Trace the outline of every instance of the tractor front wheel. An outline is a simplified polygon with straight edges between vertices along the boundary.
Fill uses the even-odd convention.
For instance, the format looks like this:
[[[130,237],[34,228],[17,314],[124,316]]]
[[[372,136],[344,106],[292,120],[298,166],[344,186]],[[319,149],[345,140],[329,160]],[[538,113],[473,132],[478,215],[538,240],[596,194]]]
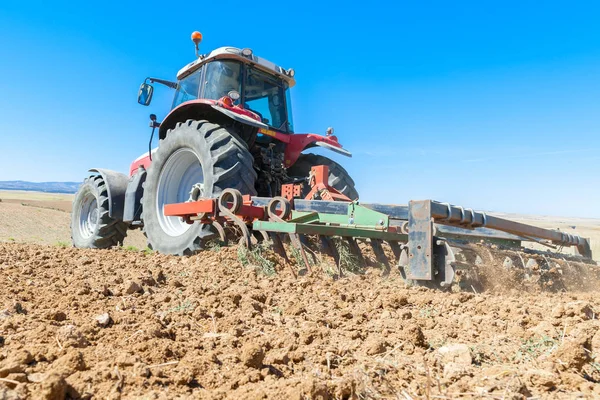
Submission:
[[[215,235],[211,226],[198,223],[190,224],[178,217],[164,216],[164,205],[215,197],[228,188],[238,189],[242,194],[256,195],[255,184],[257,174],[253,167],[254,160],[245,143],[241,141],[233,128],[221,126],[207,121],[187,120],[168,132],[165,139],[161,140],[148,171],[142,201],[142,218],[149,247],[162,253],[180,255],[189,255],[203,248],[204,242]]]
[[[321,165],[325,165],[329,167],[329,177],[328,181],[329,185],[352,200],[357,200],[359,196],[353,180],[345,169],[340,165],[334,161],[326,157],[310,153],[308,154],[301,154],[300,156],[294,165],[288,169],[288,175],[295,177],[308,177],[310,171],[313,166]],[[311,190],[308,187],[304,196]]]
[[[127,234],[128,224],[109,216],[109,200],[107,186],[101,176],[91,176],[84,181],[76,194],[73,203],[71,218],[71,234],[73,245],[79,248],[109,248],[116,245],[122,245],[123,241]]]

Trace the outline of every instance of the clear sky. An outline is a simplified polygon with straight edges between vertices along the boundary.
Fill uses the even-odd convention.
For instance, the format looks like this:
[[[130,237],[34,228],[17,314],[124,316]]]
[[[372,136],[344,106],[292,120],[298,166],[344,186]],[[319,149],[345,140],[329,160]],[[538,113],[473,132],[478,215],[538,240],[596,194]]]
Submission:
[[[355,179],[362,200],[404,204],[410,199],[432,198],[484,210],[600,218],[600,2],[507,1],[500,2],[450,1],[278,1],[102,2],[2,0],[0,6],[0,180],[80,181],[91,166],[127,172],[129,163],[148,148],[148,113],[156,113],[160,119],[168,113],[171,91],[158,85],[150,108],[136,104],[137,87],[148,75],[172,80],[179,69],[195,58],[190,33],[199,29],[203,34],[202,52],[227,45],[252,48],[256,54],[296,71],[297,84],[293,91],[295,132],[323,133],[332,125],[342,144],[355,155],[351,160],[334,154]]]

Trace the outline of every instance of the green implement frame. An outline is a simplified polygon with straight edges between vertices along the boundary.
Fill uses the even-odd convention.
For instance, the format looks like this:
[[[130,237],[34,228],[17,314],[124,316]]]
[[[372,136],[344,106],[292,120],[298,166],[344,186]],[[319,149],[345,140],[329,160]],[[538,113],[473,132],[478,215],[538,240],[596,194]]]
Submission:
[[[406,242],[409,237],[405,234],[399,233],[395,227],[390,228],[390,219],[388,215],[372,210],[354,203],[348,203],[346,215],[315,212],[292,211],[292,218],[287,221],[254,221],[253,230],[291,234],[332,236],[374,239]]]
[[[439,287],[446,287],[454,281],[455,267],[461,263],[455,256],[462,252],[461,247],[464,242],[474,242],[497,243],[508,248],[521,248],[521,242],[528,241],[559,249],[563,246],[574,246],[579,254],[572,256],[577,260],[593,263],[589,240],[578,236],[516,222],[478,211],[432,200],[409,201],[408,206],[399,205],[367,204],[303,200],[295,200],[293,205],[280,201],[279,208],[275,207],[272,199],[254,198],[254,202],[259,205],[264,202],[269,205],[269,221],[258,220],[253,223],[253,229],[265,232],[275,241],[281,242],[278,234],[288,234],[296,247],[302,250],[301,240],[304,235],[319,235],[321,242],[327,243],[332,236],[343,237],[351,245],[351,251],[356,251],[358,247],[354,239],[368,239],[378,258],[383,258],[382,241],[389,243],[405,279]],[[278,209],[282,216],[276,214]]]

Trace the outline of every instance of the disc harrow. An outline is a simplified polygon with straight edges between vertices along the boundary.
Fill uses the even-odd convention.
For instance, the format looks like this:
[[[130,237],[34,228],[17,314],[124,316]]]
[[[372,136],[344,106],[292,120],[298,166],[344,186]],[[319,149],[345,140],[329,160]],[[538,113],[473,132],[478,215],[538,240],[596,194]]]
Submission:
[[[576,274],[579,287],[585,286],[586,277],[595,278],[597,274],[589,240],[575,235],[525,224],[474,210],[432,200],[414,200],[405,205],[362,203],[350,200],[327,185],[325,179],[328,175],[327,166],[317,166],[311,173],[311,191],[305,200],[298,197],[301,192],[296,184],[287,187],[281,192],[287,195],[270,198],[244,196],[236,190],[227,189],[217,198],[165,205],[164,215],[183,218],[188,223],[210,224],[223,242],[227,242],[226,228],[234,228],[240,237],[240,243],[250,248],[257,240],[270,240],[275,251],[289,261],[283,242],[287,237],[292,246],[299,251],[306,268],[310,273],[310,265],[306,251],[309,242],[308,237],[316,237],[322,249],[336,261],[339,276],[342,272],[337,246],[331,241],[333,237],[341,238],[358,261],[365,261],[358,241],[368,243],[377,261],[388,266],[390,255],[406,280],[426,287],[447,288],[457,281],[473,286],[474,278],[486,266],[494,265],[499,270],[486,270],[484,274],[514,272],[555,285],[555,280],[550,275],[568,270]],[[523,248],[524,242],[533,242],[556,250],[565,247],[574,247],[576,255],[569,255],[553,251],[536,251]]]

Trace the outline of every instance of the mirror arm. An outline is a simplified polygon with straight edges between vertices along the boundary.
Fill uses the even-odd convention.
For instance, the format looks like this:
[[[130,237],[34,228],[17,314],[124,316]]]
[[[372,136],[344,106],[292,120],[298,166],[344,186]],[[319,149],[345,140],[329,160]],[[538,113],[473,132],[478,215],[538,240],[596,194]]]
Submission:
[[[150,122],[149,126],[152,128],[159,128],[161,124],[160,122],[157,122],[157,118],[155,114],[150,114]]]
[[[149,156],[150,161],[152,161],[152,142],[155,131],[155,129],[160,127],[161,123],[156,121],[157,118],[155,114],[150,114],[150,126],[152,130],[148,146],[149,150],[148,154]]]
[[[166,80],[164,80],[156,78],[155,78],[150,77],[146,78],[145,82],[149,81],[151,83],[159,83],[164,85],[168,87],[173,89],[177,89],[178,88],[178,84],[179,83]]]

